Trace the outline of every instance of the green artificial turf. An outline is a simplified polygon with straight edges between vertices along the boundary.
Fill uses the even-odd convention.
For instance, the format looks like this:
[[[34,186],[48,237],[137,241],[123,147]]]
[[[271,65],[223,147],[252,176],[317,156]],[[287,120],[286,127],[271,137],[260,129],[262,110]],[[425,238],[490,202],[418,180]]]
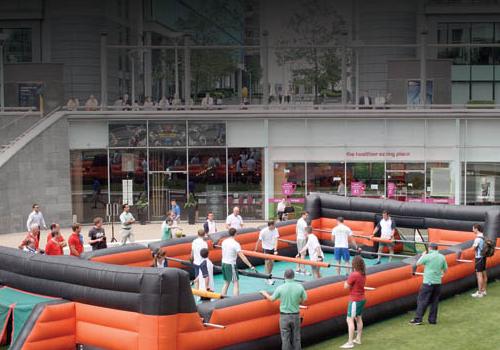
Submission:
[[[470,296],[473,290],[442,301],[439,306],[438,325],[430,325],[426,322],[419,326],[408,325],[408,321],[413,317],[414,312],[409,313],[367,326],[363,333],[362,345],[357,345],[356,349],[383,350],[401,349],[408,350],[430,350],[434,349],[445,350],[449,349],[458,350],[467,350],[472,349],[491,350],[500,349],[500,280],[489,284],[487,296],[481,299],[475,299]],[[308,350],[327,350],[337,349],[347,341],[347,334],[306,348]]]

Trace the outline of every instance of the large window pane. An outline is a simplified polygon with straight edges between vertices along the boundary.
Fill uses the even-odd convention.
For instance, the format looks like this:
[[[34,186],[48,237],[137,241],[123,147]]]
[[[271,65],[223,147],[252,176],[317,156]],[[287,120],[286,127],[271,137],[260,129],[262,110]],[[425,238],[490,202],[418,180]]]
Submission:
[[[146,123],[113,122],[109,124],[109,143],[110,147],[146,147],[146,142],[147,132]]]
[[[403,201],[424,202],[425,196],[425,178],[424,163],[387,163],[387,170],[386,172],[387,180],[386,184],[387,188],[387,198]]]
[[[196,158],[198,161],[189,164],[189,189],[190,193],[194,193],[198,201],[198,214],[200,219],[204,219],[209,211],[214,213],[216,220],[224,220],[226,216],[226,150],[219,148],[207,149],[190,149],[190,159]],[[255,177],[249,182],[256,181]],[[248,195],[246,204],[248,205]]]
[[[168,149],[150,149],[149,154],[149,171],[161,171],[170,172],[187,171],[186,148],[170,148]]]
[[[426,164],[426,193],[427,201],[433,203],[446,203],[453,204],[454,202],[453,185],[451,177],[451,173],[450,164],[447,162],[434,162]]]
[[[186,123],[182,121],[176,122],[167,121],[163,122],[149,122],[149,147],[169,147],[186,146]]]
[[[493,83],[489,82],[472,82],[471,85],[471,99],[474,100],[487,100],[489,101],[493,99]]]
[[[226,136],[225,123],[201,122],[194,121],[188,123],[189,133],[189,146],[224,146],[226,143]]]
[[[330,193],[342,195],[345,195],[345,187],[344,176],[345,168],[344,163],[307,163],[307,190],[309,193],[314,192]]]
[[[459,24],[448,24],[448,43],[453,44],[470,43],[470,37],[469,32],[470,28],[470,24],[466,23]],[[448,48],[449,58],[453,59],[453,64],[469,64],[469,49],[465,47],[458,47],[454,48]]]
[[[70,151],[70,164],[73,214],[77,216],[78,221],[84,223],[90,223],[96,215],[104,217],[106,213],[106,204],[108,201],[107,150],[92,150],[78,151]]]
[[[6,63],[18,63],[31,62],[33,61],[32,54],[32,28],[19,28],[7,29],[3,28],[5,29],[0,29],[0,31],[7,34],[8,38],[5,44],[4,51],[4,58]]]
[[[478,205],[485,204],[499,204],[500,200],[500,163],[467,163],[466,178],[466,196],[467,204],[474,204]]]
[[[305,162],[279,162],[274,164],[274,193],[273,200],[274,204],[270,214],[273,218],[276,214],[276,209],[277,203],[283,198],[287,198],[289,203],[294,207],[295,213],[288,216],[289,219],[293,218],[297,218],[298,213],[302,210],[305,196],[306,185],[305,182]]]
[[[364,197],[372,197],[377,198],[385,196],[385,167],[383,162],[374,162],[372,163],[347,163],[347,193],[349,196]]]
[[[227,161],[228,165],[228,178],[229,184],[228,203],[230,208],[236,205],[240,206],[243,217],[249,219],[263,219],[264,202],[264,152],[262,148],[229,148]]]
[[[493,39],[494,35],[493,30],[493,23],[475,23],[471,25],[471,30],[472,38],[471,42],[475,44],[484,44],[493,43]],[[493,52],[491,47],[480,47],[476,48],[471,48],[471,64],[476,65],[489,65],[493,64]]]
[[[452,85],[452,104],[466,104],[470,99],[470,84],[469,82],[465,83],[461,82],[453,82]]]

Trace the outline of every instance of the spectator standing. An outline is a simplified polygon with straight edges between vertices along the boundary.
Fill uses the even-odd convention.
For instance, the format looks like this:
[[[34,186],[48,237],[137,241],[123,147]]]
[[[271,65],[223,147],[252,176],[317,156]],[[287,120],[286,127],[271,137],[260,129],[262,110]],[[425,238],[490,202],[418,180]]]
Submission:
[[[63,236],[60,232],[60,225],[56,223],[52,223],[50,227],[51,231],[48,235],[47,238],[47,242],[49,242],[52,238],[53,240],[52,232],[54,232],[55,231],[59,233],[57,236],[57,240],[61,247],[62,248],[64,248],[67,244]]]
[[[147,96],[145,100],[143,105],[143,109],[147,111],[150,111],[155,110],[155,106],[153,101],[152,101],[151,97]]]
[[[344,196],[345,196],[345,185],[342,179],[340,179],[338,183],[337,191],[337,195]]]
[[[477,279],[478,289],[474,294],[470,295],[475,298],[481,298],[487,295],[486,289],[487,285],[488,278],[486,270],[486,262],[487,258],[483,253],[483,249],[485,244],[485,240],[484,235],[482,232],[482,227],[478,224],[473,224],[473,232],[477,235],[473,243],[473,248],[475,252],[475,270]]]
[[[29,245],[35,248],[36,251],[39,251],[40,228],[40,226],[36,223],[32,223],[27,235],[26,236],[18,247],[19,249],[23,249],[27,246]]]
[[[134,242],[134,236],[132,230],[132,225],[135,221],[135,219],[131,213],[130,212],[130,206],[127,204],[122,205],[123,210],[122,214],[120,216],[121,228],[120,232],[122,239],[121,243],[124,245],[126,244],[128,240],[132,243]]]
[[[103,226],[103,219],[100,217],[95,217],[93,223],[94,221],[94,226],[90,230],[88,234],[89,238],[89,243],[91,246],[93,251],[96,250],[102,249],[106,249],[107,247],[107,240]]]
[[[227,217],[226,222],[226,229],[235,228],[233,229],[239,230],[243,228],[243,220],[241,216],[240,215],[240,210],[237,206],[233,208],[233,212]]]
[[[282,350],[301,350],[300,317],[299,308],[301,303],[307,299],[307,295],[303,286],[294,280],[295,275],[293,269],[289,269],[284,272],[285,283],[276,288],[276,289],[272,295],[265,291],[260,292],[266,299],[272,302],[276,300],[280,300],[280,330],[282,345]]]
[[[171,210],[174,215],[173,219],[174,221],[174,222],[178,223],[180,222],[181,212],[180,206],[177,204],[176,200],[171,200]]]
[[[285,211],[286,205],[286,198],[282,198],[282,199],[277,205],[277,212],[279,221],[283,221],[283,215]]]
[[[203,226],[205,233],[208,234],[216,233],[217,231],[217,227],[216,223],[214,219],[214,213],[212,212],[208,212],[207,217],[207,219]]]
[[[96,111],[98,107],[99,104],[97,99],[96,99],[94,95],[91,94],[85,104],[85,110],[88,111]]]
[[[41,229],[47,229],[43,215],[38,204],[34,203],[32,207],[32,212],[29,214],[28,219],[26,225],[28,231],[30,231],[33,224],[37,224],[40,230]]]
[[[60,243],[60,232],[56,230],[52,230],[54,231],[51,231],[51,238],[47,243],[45,249],[45,254],[48,255],[55,255],[55,256],[59,255],[63,255],[63,249]]]
[[[72,226],[72,233],[68,239],[68,243],[70,251],[70,255],[78,257],[82,254],[83,250],[83,238],[81,235],[81,225],[78,223],[74,223]]]
[[[168,240],[172,239],[172,230],[178,227],[170,216],[167,216],[167,219],[163,222],[161,227],[162,233],[162,240]]]
[[[417,261],[417,265],[425,265],[423,283],[418,295],[417,306],[415,317],[409,323],[413,325],[421,325],[423,317],[428,306],[430,305],[430,309],[428,317],[429,324],[436,324],[437,320],[438,308],[442,279],[443,274],[447,271],[448,267],[445,257],[438,252],[438,245],[435,243],[431,243],[429,253],[423,252],[419,260]]]
[[[170,105],[169,101],[164,95],[160,100],[158,104],[159,109],[162,110],[168,110]]]
[[[70,97],[68,101],[67,102],[66,106],[67,110],[72,111],[76,110],[77,108],[77,104],[74,98],[75,97]]]

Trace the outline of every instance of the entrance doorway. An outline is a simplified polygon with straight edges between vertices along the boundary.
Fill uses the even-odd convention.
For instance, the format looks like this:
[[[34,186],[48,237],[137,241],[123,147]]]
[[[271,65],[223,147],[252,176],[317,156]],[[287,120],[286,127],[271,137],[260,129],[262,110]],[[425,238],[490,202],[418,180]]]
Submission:
[[[170,204],[171,200],[176,200],[181,210],[181,219],[185,219],[186,215],[182,209],[186,201],[187,195],[187,171],[149,171],[149,217],[151,221],[165,220],[166,213],[170,208]]]

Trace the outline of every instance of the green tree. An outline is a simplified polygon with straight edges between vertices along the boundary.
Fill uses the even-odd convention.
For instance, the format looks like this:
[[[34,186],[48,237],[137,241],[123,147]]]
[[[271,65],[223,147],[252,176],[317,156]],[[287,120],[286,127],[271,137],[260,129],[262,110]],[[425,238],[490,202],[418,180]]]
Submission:
[[[278,44],[285,47],[277,52],[278,63],[281,65],[292,64],[293,83],[314,86],[316,104],[318,100],[319,92],[335,84],[340,78],[340,61],[338,57],[339,49],[333,48],[321,48],[321,46],[338,44],[340,38],[345,32],[345,22],[332,5],[331,1],[325,0],[301,0],[298,7],[288,21],[284,35],[279,39]]]

